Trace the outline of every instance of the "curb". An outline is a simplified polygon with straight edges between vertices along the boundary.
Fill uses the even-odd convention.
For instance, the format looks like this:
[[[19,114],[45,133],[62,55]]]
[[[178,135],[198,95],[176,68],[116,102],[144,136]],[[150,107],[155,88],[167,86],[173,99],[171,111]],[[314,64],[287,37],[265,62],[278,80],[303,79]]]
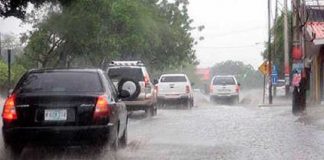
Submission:
[[[258,107],[285,107],[293,105],[290,103],[285,103],[287,104],[259,104]]]

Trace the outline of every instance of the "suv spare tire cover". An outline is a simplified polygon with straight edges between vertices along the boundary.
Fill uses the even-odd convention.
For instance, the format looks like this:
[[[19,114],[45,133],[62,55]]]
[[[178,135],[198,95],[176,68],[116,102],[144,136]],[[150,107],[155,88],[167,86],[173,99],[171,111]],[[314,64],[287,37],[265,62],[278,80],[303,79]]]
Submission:
[[[118,92],[122,92],[120,91],[125,90],[129,92],[130,93],[130,97],[121,99],[124,100],[133,100],[137,98],[139,96],[141,88],[139,82],[136,81],[132,79],[124,78],[125,79],[121,79],[118,83]]]

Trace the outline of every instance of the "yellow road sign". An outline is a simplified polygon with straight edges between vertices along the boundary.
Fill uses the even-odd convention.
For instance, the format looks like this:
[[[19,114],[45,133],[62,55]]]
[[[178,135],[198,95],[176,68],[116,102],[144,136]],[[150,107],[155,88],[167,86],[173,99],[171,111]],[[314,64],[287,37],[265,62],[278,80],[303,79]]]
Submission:
[[[258,69],[262,74],[267,75],[269,70],[268,67],[268,62],[266,61],[260,65]]]

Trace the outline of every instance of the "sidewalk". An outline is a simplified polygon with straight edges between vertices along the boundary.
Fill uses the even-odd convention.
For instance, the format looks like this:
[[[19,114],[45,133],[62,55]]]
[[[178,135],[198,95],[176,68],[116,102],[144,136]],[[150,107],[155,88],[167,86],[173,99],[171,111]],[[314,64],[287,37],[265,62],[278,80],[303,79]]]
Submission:
[[[288,106],[292,106],[292,100],[289,96],[289,98],[281,97],[274,97],[273,99],[273,103],[271,104],[267,103],[270,101],[266,98],[265,100],[265,104],[260,103],[258,106],[261,107],[277,107]]]

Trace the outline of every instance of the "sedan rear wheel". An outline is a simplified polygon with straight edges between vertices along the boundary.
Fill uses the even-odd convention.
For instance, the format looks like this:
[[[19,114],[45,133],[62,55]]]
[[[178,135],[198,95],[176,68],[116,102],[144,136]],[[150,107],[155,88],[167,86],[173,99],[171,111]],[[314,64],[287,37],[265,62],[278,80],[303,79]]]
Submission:
[[[6,159],[19,159],[20,155],[23,150],[24,146],[23,144],[5,144],[4,149],[5,147],[5,153],[7,154]]]
[[[118,131],[118,127],[116,124],[111,131],[110,134],[110,140],[109,138],[110,144],[110,148],[116,151],[117,149],[118,151],[119,144]]]

